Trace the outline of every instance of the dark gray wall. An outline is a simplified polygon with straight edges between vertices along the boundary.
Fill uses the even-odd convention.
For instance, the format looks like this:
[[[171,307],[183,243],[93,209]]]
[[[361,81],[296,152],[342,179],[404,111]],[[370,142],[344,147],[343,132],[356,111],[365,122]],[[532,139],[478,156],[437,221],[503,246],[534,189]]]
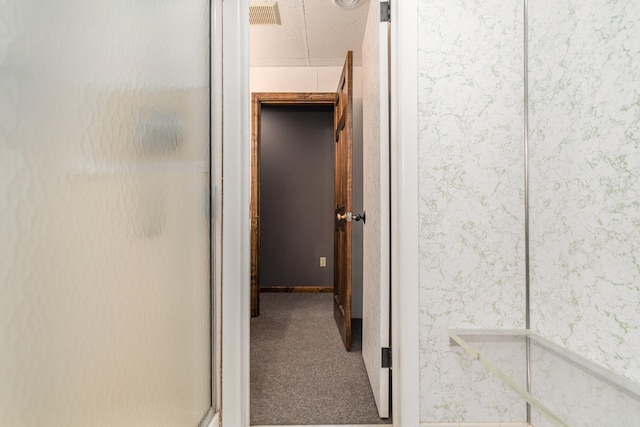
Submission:
[[[333,286],[333,148],[333,106],[263,106],[261,115],[260,190],[260,276],[259,281],[261,286]],[[327,258],[327,267],[319,267],[321,255]]]

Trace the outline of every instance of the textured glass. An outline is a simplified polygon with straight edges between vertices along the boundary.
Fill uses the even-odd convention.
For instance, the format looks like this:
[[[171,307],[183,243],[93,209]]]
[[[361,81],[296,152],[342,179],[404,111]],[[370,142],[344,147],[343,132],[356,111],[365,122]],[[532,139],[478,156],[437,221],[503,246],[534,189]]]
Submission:
[[[196,426],[210,407],[210,363],[209,220],[208,216],[209,146],[208,62],[209,4],[206,0],[160,1],[0,0],[0,426]]]

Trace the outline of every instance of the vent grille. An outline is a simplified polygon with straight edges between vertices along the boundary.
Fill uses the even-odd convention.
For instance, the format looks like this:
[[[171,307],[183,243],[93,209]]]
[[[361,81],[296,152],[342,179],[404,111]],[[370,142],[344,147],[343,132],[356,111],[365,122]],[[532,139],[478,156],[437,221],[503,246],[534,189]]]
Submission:
[[[249,9],[249,21],[251,25],[281,25],[280,15],[277,2],[273,1],[251,1]]]

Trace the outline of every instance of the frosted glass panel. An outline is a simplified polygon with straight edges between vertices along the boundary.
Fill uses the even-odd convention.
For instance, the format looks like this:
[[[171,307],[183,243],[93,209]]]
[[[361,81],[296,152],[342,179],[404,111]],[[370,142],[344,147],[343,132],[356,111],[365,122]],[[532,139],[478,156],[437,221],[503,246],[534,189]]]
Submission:
[[[0,338],[0,426],[196,426],[210,407],[209,174],[209,1],[115,1],[111,2],[0,0]]]

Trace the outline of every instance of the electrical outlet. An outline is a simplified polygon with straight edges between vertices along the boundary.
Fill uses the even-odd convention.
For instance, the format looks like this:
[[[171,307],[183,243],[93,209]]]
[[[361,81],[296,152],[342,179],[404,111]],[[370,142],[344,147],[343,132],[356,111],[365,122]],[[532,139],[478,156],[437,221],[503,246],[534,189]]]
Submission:
[[[326,257],[320,257],[320,267],[326,267]]]

